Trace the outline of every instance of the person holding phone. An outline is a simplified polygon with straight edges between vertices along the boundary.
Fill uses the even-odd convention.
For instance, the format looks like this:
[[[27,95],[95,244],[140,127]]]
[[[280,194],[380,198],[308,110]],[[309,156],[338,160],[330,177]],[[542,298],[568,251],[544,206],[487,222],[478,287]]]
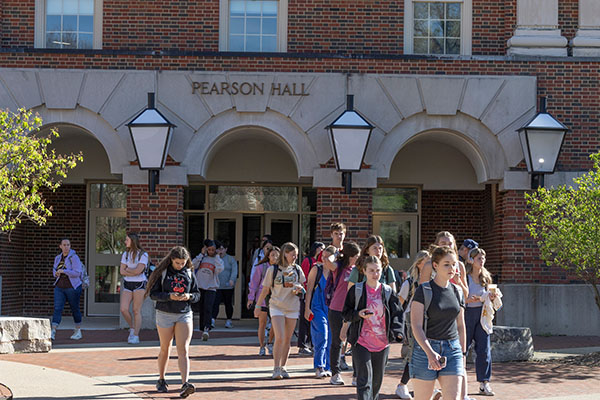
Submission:
[[[444,400],[460,400],[462,379],[464,373],[463,356],[466,352],[466,337],[464,317],[464,309],[465,305],[462,289],[449,281],[456,275],[457,254],[450,246],[434,247],[431,258],[431,264],[436,273],[434,279],[421,285],[416,289],[411,306],[410,316],[413,333],[416,342],[414,346],[409,366],[411,380],[413,384],[415,395],[415,400],[429,400],[433,392],[435,381],[439,379]],[[431,302],[427,312],[428,319],[425,333],[424,326],[424,308],[425,294],[424,290],[431,290]]]
[[[359,400],[374,400],[378,399],[388,358],[390,342],[399,341],[403,339],[402,309],[398,299],[393,290],[389,285],[381,283],[382,265],[380,259],[376,256],[369,256],[364,259],[366,283],[359,282],[357,287],[349,289],[344,303],[343,314],[344,320],[350,322],[348,333],[348,340],[353,349],[353,367],[357,374],[357,394]],[[361,294],[357,302],[357,290]]]
[[[179,246],[171,249],[169,255],[162,260],[150,276],[145,295],[156,302],[156,324],[160,342],[160,349],[158,360],[159,379],[156,384],[157,391],[163,393],[168,392],[168,385],[165,379],[165,375],[173,340],[175,336],[178,358],[178,363],[182,384],[179,396],[185,398],[195,392],[195,386],[188,381],[190,365],[189,356],[189,346],[193,331],[193,316],[191,304],[198,302],[200,298],[200,290],[199,290],[188,250],[183,247]]]
[[[196,271],[196,277],[201,295],[200,300],[195,307],[195,311],[199,312],[199,328],[203,331],[202,338],[204,342],[209,339],[209,332],[212,327],[212,318],[213,306],[216,296],[216,292],[220,285],[218,276],[224,269],[224,263],[217,251],[217,247],[214,240],[206,239],[200,254],[191,261]]]

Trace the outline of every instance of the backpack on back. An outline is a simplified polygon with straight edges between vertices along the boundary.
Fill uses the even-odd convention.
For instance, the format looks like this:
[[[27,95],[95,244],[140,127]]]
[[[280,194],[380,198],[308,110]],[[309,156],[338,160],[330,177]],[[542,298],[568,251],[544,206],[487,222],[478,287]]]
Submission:
[[[325,302],[328,308],[329,307],[333,298],[336,289],[342,276],[344,273],[344,269],[338,268],[336,277],[334,278],[332,273],[329,274],[324,291]]]
[[[364,284],[365,286],[366,282],[359,282],[354,285],[355,295],[355,304],[354,308],[357,312],[358,311],[359,303],[361,297],[364,289]],[[386,284],[382,285],[382,289],[384,292],[386,305],[387,305],[392,294],[392,290],[390,286]]]

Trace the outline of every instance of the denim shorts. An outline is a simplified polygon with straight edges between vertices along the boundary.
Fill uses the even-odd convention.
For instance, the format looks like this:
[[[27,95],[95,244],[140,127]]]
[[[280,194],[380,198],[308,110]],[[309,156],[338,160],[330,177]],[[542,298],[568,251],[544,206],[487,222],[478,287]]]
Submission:
[[[193,324],[193,315],[192,311],[185,313],[170,313],[158,310],[156,310],[156,323],[159,327],[164,328],[169,328],[173,327],[177,323]]]
[[[464,368],[462,350],[459,339],[449,340],[440,340],[428,339],[428,341],[435,352],[447,358],[446,367],[438,371],[432,370],[428,368],[429,363],[426,353],[416,341],[415,344],[409,366],[410,375],[411,379],[418,379],[428,381],[436,380],[439,376],[450,375],[463,376],[465,371]]]

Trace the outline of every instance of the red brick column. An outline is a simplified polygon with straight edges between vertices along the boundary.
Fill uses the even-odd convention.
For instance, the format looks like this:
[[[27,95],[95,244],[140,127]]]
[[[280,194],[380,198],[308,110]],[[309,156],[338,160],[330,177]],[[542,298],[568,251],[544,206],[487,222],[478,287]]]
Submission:
[[[326,244],[330,242],[329,230],[331,223],[338,222],[344,223],[347,227],[347,240],[352,240],[357,242],[361,247],[366,238],[372,233],[372,189],[352,189],[352,193],[348,195],[344,193],[344,189],[340,188],[318,188],[317,193],[317,238],[325,242]]]
[[[127,214],[128,230],[139,234],[141,244],[150,254],[154,263],[158,263],[166,255],[173,246],[184,244],[184,231],[183,204],[184,190],[182,186],[171,186],[161,185],[157,186],[155,194],[148,193],[148,185],[128,185],[129,191],[127,201]]]

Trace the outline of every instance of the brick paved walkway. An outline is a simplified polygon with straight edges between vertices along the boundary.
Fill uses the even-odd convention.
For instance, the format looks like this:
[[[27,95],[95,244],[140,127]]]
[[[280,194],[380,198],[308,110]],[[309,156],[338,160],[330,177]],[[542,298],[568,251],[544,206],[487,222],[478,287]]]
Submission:
[[[223,331],[214,333],[207,343],[194,340],[190,352],[192,379],[200,391],[190,399],[200,399],[207,395],[220,399],[279,399],[283,396],[293,399],[349,399],[355,397],[355,389],[350,386],[351,373],[342,374],[348,385],[341,387],[332,386],[326,381],[312,378],[312,358],[292,356],[287,366],[293,379],[280,381],[271,381],[272,360],[268,357],[258,357],[256,339],[247,332]],[[143,346],[85,348],[81,344],[73,345],[68,345],[46,354],[21,354],[0,356],[0,360],[32,364],[75,373],[124,387],[142,398],[178,398],[176,390],[180,385],[174,348],[168,369],[172,393],[158,396],[155,391],[157,347]],[[555,363],[522,362],[518,363],[498,363],[493,366],[493,386],[498,400],[519,399],[548,399],[559,396],[600,395],[600,368],[559,365]],[[547,338],[536,338],[536,346],[542,348],[590,347],[600,345],[600,337],[551,337]],[[399,357],[400,346],[393,345],[390,364],[383,383],[382,399],[391,399],[401,374],[403,365]],[[96,333],[89,331],[83,333],[89,343],[109,342],[113,339],[122,340],[123,331],[100,331]],[[149,331],[141,336],[145,340],[156,340],[155,332]],[[68,340],[68,332],[60,332],[58,343]],[[475,382],[473,366],[469,366],[469,382]],[[476,395],[477,384],[470,384],[472,395]]]

